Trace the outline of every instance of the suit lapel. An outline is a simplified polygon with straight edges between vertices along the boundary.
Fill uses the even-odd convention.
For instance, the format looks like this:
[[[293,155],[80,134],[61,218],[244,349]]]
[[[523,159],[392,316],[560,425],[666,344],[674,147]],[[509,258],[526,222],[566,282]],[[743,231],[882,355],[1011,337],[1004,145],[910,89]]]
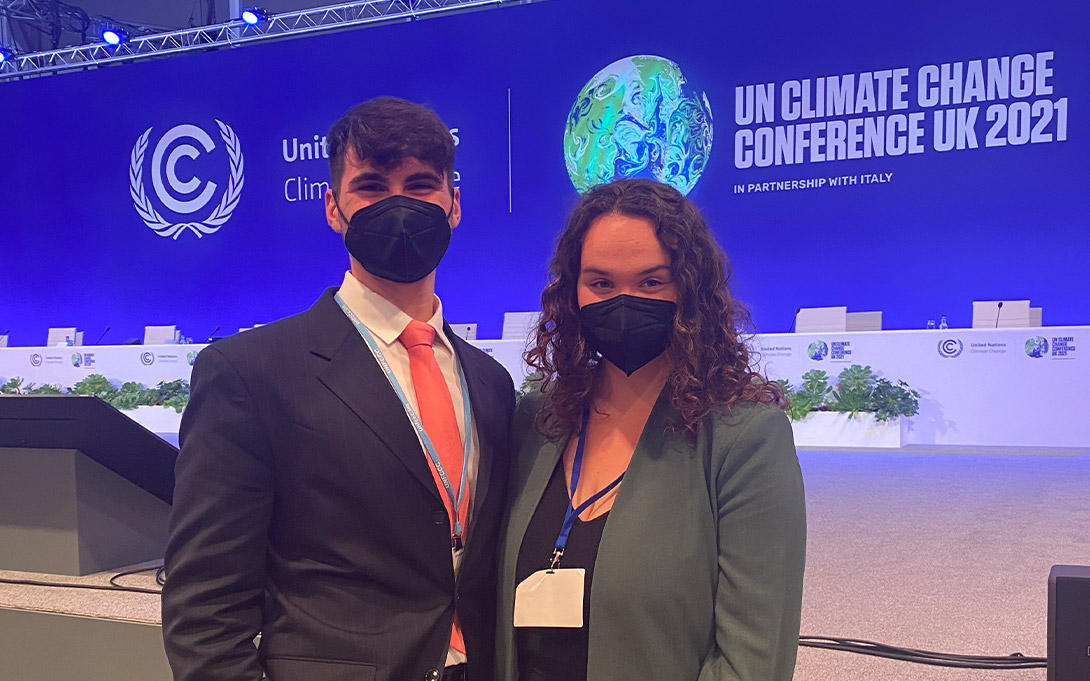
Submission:
[[[328,361],[318,369],[318,379],[352,411],[377,436],[414,476],[439,499],[439,493],[417,436],[405,412],[403,405],[363,339],[332,298],[337,289],[331,289],[310,309],[314,314],[310,344],[311,353]]]

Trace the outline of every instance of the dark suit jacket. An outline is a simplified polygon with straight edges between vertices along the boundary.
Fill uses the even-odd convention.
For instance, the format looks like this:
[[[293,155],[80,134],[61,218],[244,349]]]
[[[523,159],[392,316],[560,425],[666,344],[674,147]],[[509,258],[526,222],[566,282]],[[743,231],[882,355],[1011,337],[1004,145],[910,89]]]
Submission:
[[[487,355],[449,333],[468,380],[474,421],[479,434],[480,460],[462,568],[457,582],[452,570],[448,518],[418,440],[401,403],[358,332],[335,303],[332,288],[307,312],[218,342],[202,351],[194,364],[191,401],[183,418],[162,604],[165,647],[176,681],[258,681],[264,669],[273,681],[426,681],[443,669],[456,605],[473,681],[492,679],[495,627],[495,550],[508,477],[508,434],[513,405],[513,384],[507,372]],[[260,631],[260,652],[253,644]]]

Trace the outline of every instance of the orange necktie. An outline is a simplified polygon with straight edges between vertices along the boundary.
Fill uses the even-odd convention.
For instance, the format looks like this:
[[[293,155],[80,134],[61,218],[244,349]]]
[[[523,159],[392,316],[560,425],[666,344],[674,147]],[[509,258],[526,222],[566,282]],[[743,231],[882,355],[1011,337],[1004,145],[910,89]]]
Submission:
[[[464,454],[463,444],[448,384],[435,358],[433,346],[436,331],[431,325],[413,319],[398,339],[406,348],[409,355],[411,375],[418,405],[418,414],[426,432],[438,455],[455,495],[460,488]],[[454,530],[454,515],[450,498],[445,489],[434,463],[428,456],[429,466],[450,520],[452,534]],[[451,647],[464,654],[466,650],[456,614],[451,639]],[[459,516],[464,530],[467,526],[469,499],[468,489],[459,507]],[[470,424],[466,423],[467,437]]]

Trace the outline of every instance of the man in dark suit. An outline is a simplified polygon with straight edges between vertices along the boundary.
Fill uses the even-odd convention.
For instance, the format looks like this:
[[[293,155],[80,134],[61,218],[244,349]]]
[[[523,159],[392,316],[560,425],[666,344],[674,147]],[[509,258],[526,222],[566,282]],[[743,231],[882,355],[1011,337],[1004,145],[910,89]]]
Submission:
[[[461,216],[458,190],[452,187],[454,146],[449,130],[430,109],[395,98],[379,98],[356,106],[334,125],[327,139],[332,180],[325,204],[329,225],[344,237],[352,262],[340,288],[328,290],[308,311],[218,342],[201,352],[194,364],[191,401],[183,419],[162,609],[166,650],[176,681],[258,681],[264,672],[273,681],[486,681],[492,677],[495,610],[495,552],[508,475],[507,441],[514,394],[511,378],[499,364],[452,333],[443,320],[441,303],[434,293],[435,269]]]

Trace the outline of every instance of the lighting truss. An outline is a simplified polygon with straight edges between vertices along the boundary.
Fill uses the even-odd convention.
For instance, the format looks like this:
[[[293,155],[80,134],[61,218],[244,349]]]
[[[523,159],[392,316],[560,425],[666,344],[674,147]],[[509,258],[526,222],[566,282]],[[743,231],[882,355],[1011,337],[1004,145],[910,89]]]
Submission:
[[[353,27],[379,22],[413,19],[434,14],[449,13],[487,5],[518,4],[518,0],[367,0],[277,14],[253,27],[236,18],[221,24],[132,37],[116,47],[101,42],[53,50],[14,55],[0,65],[0,81],[161,56],[221,48]]]

